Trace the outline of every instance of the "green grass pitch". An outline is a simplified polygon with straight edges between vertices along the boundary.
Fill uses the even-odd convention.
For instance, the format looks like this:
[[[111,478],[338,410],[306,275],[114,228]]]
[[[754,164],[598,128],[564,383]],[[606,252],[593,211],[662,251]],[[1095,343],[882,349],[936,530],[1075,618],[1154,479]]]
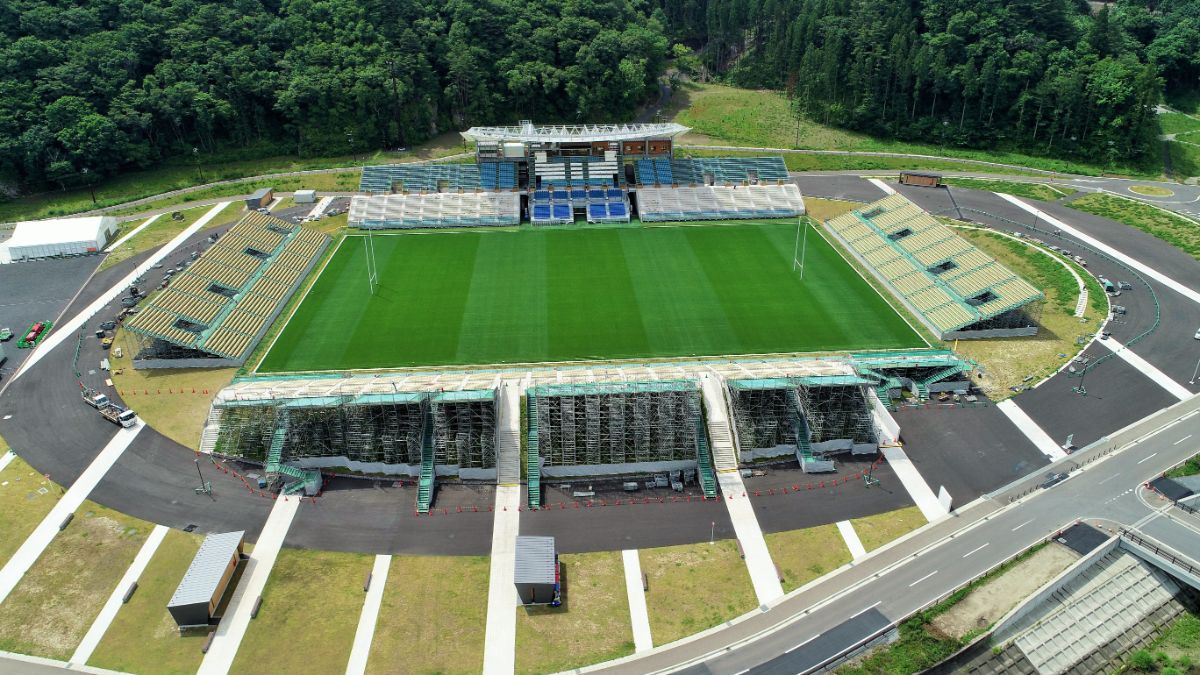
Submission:
[[[374,295],[368,294],[363,237],[347,236],[258,368],[266,372],[703,356],[926,347],[910,326],[815,232],[807,236],[807,268],[803,282],[792,268],[795,222],[741,222],[727,225],[544,229],[413,233],[373,237],[381,284]]]

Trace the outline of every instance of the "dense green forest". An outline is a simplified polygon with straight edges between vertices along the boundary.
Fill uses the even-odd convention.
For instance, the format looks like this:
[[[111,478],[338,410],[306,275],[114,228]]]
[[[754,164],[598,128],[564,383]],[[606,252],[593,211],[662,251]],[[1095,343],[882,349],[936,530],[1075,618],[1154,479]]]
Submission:
[[[565,122],[628,118],[652,96],[672,54],[734,84],[779,88],[794,98],[797,113],[818,121],[881,135],[980,147],[996,145],[1047,154],[1073,155],[1098,161],[1153,152],[1153,108],[1164,88],[1195,87],[1200,69],[1200,0],[1122,0],[1095,13],[1081,0],[910,0],[890,3],[846,0],[0,0],[0,185],[29,189],[78,184],[176,157],[240,148],[305,155],[409,145],[448,130],[525,118]]]
[[[541,120],[573,121],[625,118],[654,91],[669,51],[664,31],[634,0],[77,0],[0,0],[0,165],[0,174],[28,186],[76,184],[124,169],[149,166],[169,155],[207,153],[217,148],[261,145],[299,155],[413,144],[445,130],[526,116]]]
[[[709,72],[724,73],[737,85],[786,89],[801,114],[823,123],[904,139],[987,147],[997,144],[1036,153],[1085,157],[1100,162],[1155,152],[1153,109],[1164,88],[1195,88],[1200,74],[1200,0],[1122,0],[1094,11],[1084,0],[913,0],[894,2],[852,0],[660,0],[671,37],[699,47]]]

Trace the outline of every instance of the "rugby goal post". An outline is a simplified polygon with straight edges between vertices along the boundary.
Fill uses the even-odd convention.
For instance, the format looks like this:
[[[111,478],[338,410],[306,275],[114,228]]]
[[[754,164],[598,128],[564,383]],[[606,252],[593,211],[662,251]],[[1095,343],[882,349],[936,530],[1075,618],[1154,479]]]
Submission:
[[[373,237],[371,233],[371,229],[367,227],[367,237],[364,237],[364,243],[366,259],[366,266],[369,289],[370,294],[374,294],[378,286],[378,274],[373,243]]]
[[[793,259],[793,273],[798,269],[800,272],[800,279],[803,280],[805,268],[805,263],[807,243],[807,235],[808,227],[805,219],[802,215],[798,219]]]

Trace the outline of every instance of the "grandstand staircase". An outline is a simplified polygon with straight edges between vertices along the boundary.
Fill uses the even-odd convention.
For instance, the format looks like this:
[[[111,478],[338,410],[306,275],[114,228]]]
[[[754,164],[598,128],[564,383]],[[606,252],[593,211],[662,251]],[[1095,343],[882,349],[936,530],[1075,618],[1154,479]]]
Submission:
[[[214,452],[220,433],[220,424],[222,413],[221,409],[214,405],[210,409],[209,416],[207,416],[200,440],[199,452],[210,455]]]
[[[528,433],[526,461],[528,504],[531,509],[536,510],[540,509],[541,503],[540,478],[540,460],[536,396],[527,396]]]
[[[278,412],[274,431],[264,466],[269,488],[274,488],[285,476],[294,479],[282,487],[281,494],[288,495],[303,492],[310,495],[316,495],[321,485],[321,475],[319,471],[299,469],[282,463],[282,453],[290,422],[289,410],[282,408]]]
[[[792,414],[792,424],[796,439],[796,457],[804,473],[824,473],[836,471],[833,461],[816,456],[811,449],[811,431],[803,414],[798,392],[793,388],[788,391],[789,406]]]
[[[436,486],[435,481],[435,456],[433,426],[433,415],[425,414],[423,423],[421,453],[421,469],[418,484],[418,493],[416,499],[416,511],[421,514],[426,514],[430,511]]]
[[[519,485],[521,481],[520,432],[520,403],[521,387],[515,382],[505,382],[498,391],[498,406],[496,422],[497,466],[497,484],[502,485]]]
[[[718,490],[718,484],[708,441],[708,435],[699,401],[695,396],[689,399],[690,411],[694,418],[696,427],[697,457],[698,476],[705,498],[716,498]]]
[[[701,378],[701,388],[703,396],[709,437],[715,469],[719,472],[738,470],[739,463],[730,428],[727,407],[720,379],[715,376]]]
[[[929,394],[928,386],[942,381],[948,378],[965,372],[968,369],[962,364],[956,364],[939,370],[928,376],[920,380],[914,380],[914,385],[920,398],[927,399]]]

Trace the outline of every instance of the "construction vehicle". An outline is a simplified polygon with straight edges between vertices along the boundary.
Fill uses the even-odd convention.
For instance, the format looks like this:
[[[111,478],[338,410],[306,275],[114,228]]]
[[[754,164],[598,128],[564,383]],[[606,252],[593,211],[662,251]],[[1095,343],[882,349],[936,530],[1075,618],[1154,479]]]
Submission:
[[[82,399],[89,405],[97,409],[101,415],[113,423],[125,428],[130,428],[136,425],[136,413],[132,410],[124,408],[114,403],[104,394],[88,387],[84,386],[81,392]]]

